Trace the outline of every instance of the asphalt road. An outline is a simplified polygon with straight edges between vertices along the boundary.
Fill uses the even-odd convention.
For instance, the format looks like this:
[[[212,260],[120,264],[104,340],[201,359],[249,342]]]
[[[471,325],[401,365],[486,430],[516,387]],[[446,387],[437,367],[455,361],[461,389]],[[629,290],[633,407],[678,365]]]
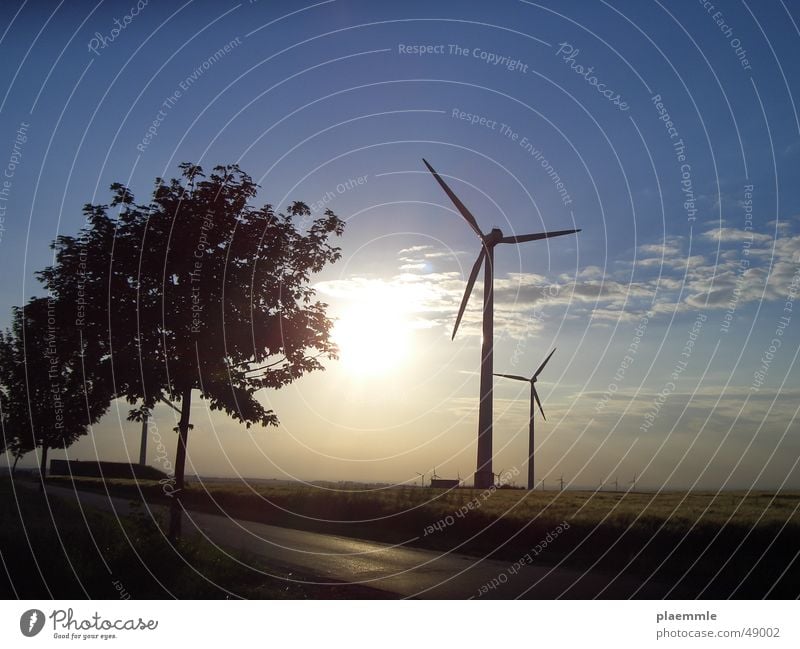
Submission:
[[[464,599],[470,598],[491,599],[529,598],[540,599],[626,599],[632,597],[651,599],[661,598],[667,589],[653,583],[639,590],[640,582],[628,577],[620,578],[598,573],[585,573],[569,569],[528,565],[513,573],[512,562],[481,559],[461,554],[439,552],[280,527],[197,512],[188,512],[183,525],[184,533],[203,535],[211,542],[223,549],[248,552],[263,558],[265,563],[284,575],[288,569],[306,577],[298,580],[314,583],[346,582],[389,592],[401,597],[415,598]],[[76,492],[68,488],[48,486],[48,494],[72,500],[78,499],[81,506],[113,511],[122,517],[131,511],[131,501],[86,491]],[[164,508],[152,507],[163,514]]]

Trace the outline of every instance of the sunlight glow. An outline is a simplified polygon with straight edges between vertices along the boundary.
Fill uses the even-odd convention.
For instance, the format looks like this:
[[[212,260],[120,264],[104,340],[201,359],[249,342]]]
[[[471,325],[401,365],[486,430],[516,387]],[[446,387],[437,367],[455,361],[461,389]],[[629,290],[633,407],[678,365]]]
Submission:
[[[412,354],[411,334],[414,327],[412,315],[415,307],[415,302],[407,292],[389,284],[382,283],[378,286],[366,285],[349,295],[348,305],[344,306],[334,325],[333,338],[340,351],[340,360],[348,372],[356,376],[364,377],[384,375],[396,369],[406,362]]]

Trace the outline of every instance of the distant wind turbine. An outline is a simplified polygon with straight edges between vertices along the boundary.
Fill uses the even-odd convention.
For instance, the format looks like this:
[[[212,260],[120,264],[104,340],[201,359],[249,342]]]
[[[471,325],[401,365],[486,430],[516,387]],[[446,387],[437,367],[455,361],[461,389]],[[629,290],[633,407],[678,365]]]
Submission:
[[[470,274],[454,327],[452,337],[454,338],[481,267],[485,260],[484,283],[480,391],[478,430],[477,465],[474,481],[475,487],[483,489],[491,487],[493,482],[492,461],[492,402],[493,386],[492,382],[493,362],[493,282],[494,248],[499,243],[517,244],[576,233],[581,230],[566,230],[514,236],[504,236],[500,228],[493,228],[488,235],[482,232],[475,218],[427,161],[423,158],[423,162],[479,239],[481,243],[481,250]]]
[[[420,476],[421,480],[421,485],[422,487],[426,486],[424,484],[425,473],[422,473],[416,472],[417,475]]]
[[[516,375],[502,374],[494,374],[497,376],[530,383],[531,388],[530,407],[529,430],[528,480],[527,484],[529,491],[535,489],[534,473],[534,416],[535,410],[534,403],[537,404],[544,420],[547,421],[536,389],[535,384],[539,375],[555,351],[555,347],[532,376],[528,378]]]

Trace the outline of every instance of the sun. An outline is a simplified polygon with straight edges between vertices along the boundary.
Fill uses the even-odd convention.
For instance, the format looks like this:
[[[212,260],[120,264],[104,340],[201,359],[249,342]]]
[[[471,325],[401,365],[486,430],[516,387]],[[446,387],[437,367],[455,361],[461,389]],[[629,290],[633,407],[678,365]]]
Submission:
[[[337,316],[332,333],[332,338],[339,348],[339,357],[342,364],[350,374],[361,377],[373,377],[387,374],[403,365],[409,358],[411,351],[410,335],[411,327],[408,315],[408,306],[395,291],[384,291],[378,294],[373,291],[365,291],[349,301]]]

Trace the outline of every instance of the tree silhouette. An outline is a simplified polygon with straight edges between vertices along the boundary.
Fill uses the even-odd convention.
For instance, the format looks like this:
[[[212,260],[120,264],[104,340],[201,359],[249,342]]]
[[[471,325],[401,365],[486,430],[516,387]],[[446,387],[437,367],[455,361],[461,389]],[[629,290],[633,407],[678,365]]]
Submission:
[[[11,429],[8,415],[9,394],[4,381],[5,353],[5,335],[0,331],[0,454],[4,453],[8,453],[14,456],[14,461],[11,471],[12,480],[15,474],[16,466],[20,458],[24,453],[19,446],[17,436]]]
[[[2,382],[4,378],[0,378],[0,435],[0,453],[7,453],[13,456],[14,460],[10,468],[10,475],[14,480],[18,462],[29,452],[36,448],[37,444],[30,427],[26,425],[20,427],[19,420],[13,422],[9,412],[11,405],[11,393],[7,392]],[[0,377],[5,376],[4,365],[4,353],[0,351]],[[0,332],[0,350],[4,348],[3,334]]]
[[[0,337],[0,383],[2,387],[2,406],[3,430],[6,446],[15,456],[14,467],[21,456],[37,447],[41,448],[40,474],[43,485],[46,474],[48,450],[58,448],[66,449],[89,430],[90,425],[97,422],[106,411],[110,402],[110,393],[105,385],[83,375],[79,341],[74,328],[63,318],[67,315],[56,300],[51,298],[32,298],[24,308],[14,307],[11,329]]]
[[[244,424],[277,425],[277,415],[255,397],[262,388],[278,388],[311,371],[323,368],[320,358],[335,358],[336,349],[329,337],[332,324],[309,284],[311,276],[340,257],[339,248],[330,245],[331,236],[340,236],[345,225],[330,209],[315,219],[306,204],[295,201],[284,213],[276,213],[269,204],[257,209],[249,205],[258,187],[237,165],[215,167],[207,177],[199,166],[183,163],[181,177],[167,182],[157,177],[150,203],[137,204],[129,190],[118,182],[111,186],[113,197],[109,205],[85,205],[86,225],[77,237],[60,237],[54,244],[56,262],[39,276],[58,301],[73,306],[77,329],[83,333],[86,370],[111,384],[113,394],[139,406],[130,409],[129,419],[139,421],[160,401],[180,402],[173,496],[182,494],[193,389],[211,406]],[[173,501],[170,532],[175,539],[180,533],[180,502]]]

